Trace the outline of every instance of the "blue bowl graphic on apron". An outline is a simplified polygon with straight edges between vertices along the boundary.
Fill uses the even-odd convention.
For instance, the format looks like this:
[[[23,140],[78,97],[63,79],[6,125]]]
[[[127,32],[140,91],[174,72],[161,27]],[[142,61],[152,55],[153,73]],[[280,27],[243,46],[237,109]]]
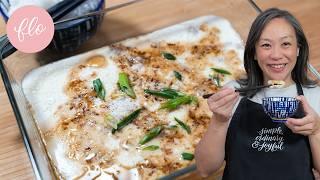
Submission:
[[[285,122],[288,118],[293,116],[298,108],[299,102],[300,101],[295,98],[291,97],[268,97],[262,99],[262,105],[265,112],[272,120],[274,122]]]

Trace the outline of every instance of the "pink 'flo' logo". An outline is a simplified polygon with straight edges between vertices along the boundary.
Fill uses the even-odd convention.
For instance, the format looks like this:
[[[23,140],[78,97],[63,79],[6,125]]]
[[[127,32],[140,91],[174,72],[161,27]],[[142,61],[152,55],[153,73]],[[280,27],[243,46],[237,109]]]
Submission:
[[[12,45],[19,50],[26,53],[33,53],[38,52],[42,50],[48,46],[51,41],[53,37],[54,31],[54,26],[53,21],[51,17],[46,10],[36,6],[25,6],[20,8],[13,12],[8,21],[6,29],[7,30],[8,38]]]

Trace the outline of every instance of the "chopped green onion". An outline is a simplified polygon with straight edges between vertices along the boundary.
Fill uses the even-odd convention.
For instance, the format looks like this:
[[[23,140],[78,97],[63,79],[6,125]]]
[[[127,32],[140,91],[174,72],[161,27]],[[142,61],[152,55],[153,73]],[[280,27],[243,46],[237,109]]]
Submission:
[[[98,97],[103,100],[105,99],[105,90],[101,81],[99,77],[98,79],[94,80],[93,83],[94,89]]]
[[[181,81],[182,80],[182,76],[179,72],[175,71],[174,70],[174,74],[177,79]]]
[[[181,96],[185,95],[184,94],[179,92],[176,90],[169,88],[163,88],[160,90],[155,90],[145,89],[144,91],[145,93],[161,97],[169,99],[171,99]]]
[[[221,74],[230,75],[232,74],[228,71],[224,69],[218,68],[210,68],[217,73]]]
[[[190,153],[183,152],[182,154],[182,158],[185,160],[190,160],[190,161],[194,159],[194,155]]]
[[[135,92],[134,91],[130,85],[129,79],[127,74],[125,73],[119,73],[119,75],[118,84],[121,91],[125,93],[129,96],[134,99],[136,98]]]
[[[184,95],[186,96],[180,96],[173,99],[171,99],[162,104],[161,105],[160,109],[164,109],[173,110],[177,108],[179,106],[185,104],[190,104],[192,102],[197,102],[197,98],[194,96]]]
[[[189,135],[191,132],[191,130],[189,126],[183,122],[176,118],[174,118],[177,123],[185,130],[186,130]]]
[[[120,121],[119,122],[117,125],[117,128],[113,128],[112,130],[112,134],[113,134],[117,131],[121,130],[123,128],[127,125],[131,123],[135,118],[137,118],[141,111],[141,109],[137,109],[126,117],[124,118]]]
[[[154,145],[149,145],[151,146],[144,147],[142,150],[154,151],[160,148],[158,147],[160,146]]]
[[[163,129],[163,127],[164,126],[161,125],[157,126],[151,129],[139,142],[140,145],[142,145],[150,141],[154,138],[160,134]]]
[[[162,56],[168,60],[176,60],[176,57],[170,53],[166,52],[162,52],[162,54],[161,52]]]

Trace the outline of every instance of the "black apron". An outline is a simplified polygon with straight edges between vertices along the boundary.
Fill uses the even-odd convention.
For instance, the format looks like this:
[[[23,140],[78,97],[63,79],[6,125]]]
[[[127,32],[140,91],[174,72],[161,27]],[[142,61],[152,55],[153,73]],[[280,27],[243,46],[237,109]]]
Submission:
[[[280,123],[272,122],[271,118],[264,112],[262,105],[254,102],[245,97],[243,97],[240,101],[231,121],[228,129],[225,148],[227,153],[225,155],[226,165],[223,176],[223,180],[313,180],[314,178],[312,171],[312,157],[308,137],[292,133],[290,129],[286,127],[284,123]],[[300,118],[304,116],[304,112],[300,103],[298,109],[294,116],[296,118]],[[297,84],[297,90],[299,95],[303,95],[302,86]]]

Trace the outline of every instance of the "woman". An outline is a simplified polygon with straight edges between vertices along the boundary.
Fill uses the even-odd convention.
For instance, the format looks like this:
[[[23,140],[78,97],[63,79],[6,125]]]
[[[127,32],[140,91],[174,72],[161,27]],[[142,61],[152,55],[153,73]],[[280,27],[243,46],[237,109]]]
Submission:
[[[304,180],[315,179],[311,169],[320,170],[320,100],[319,96],[320,88],[316,83],[307,78],[307,67],[309,55],[309,50],[307,40],[299,23],[289,12],[273,8],[265,11],[258,16],[253,23],[248,36],[244,54],[244,64],[247,74],[247,78],[227,85],[208,99],[208,105],[213,114],[211,122],[206,133],[197,146],[195,156],[198,170],[202,176],[207,176],[219,169],[225,160],[226,164],[223,179],[235,179],[239,180],[258,179],[291,179]],[[298,111],[294,117],[288,119],[286,123],[275,123],[265,114],[261,105],[262,98],[266,96],[290,96],[295,97],[301,102]],[[280,80],[285,81],[286,86],[281,89],[267,88],[250,92],[240,96],[233,88],[253,87],[267,83],[268,80]]]

